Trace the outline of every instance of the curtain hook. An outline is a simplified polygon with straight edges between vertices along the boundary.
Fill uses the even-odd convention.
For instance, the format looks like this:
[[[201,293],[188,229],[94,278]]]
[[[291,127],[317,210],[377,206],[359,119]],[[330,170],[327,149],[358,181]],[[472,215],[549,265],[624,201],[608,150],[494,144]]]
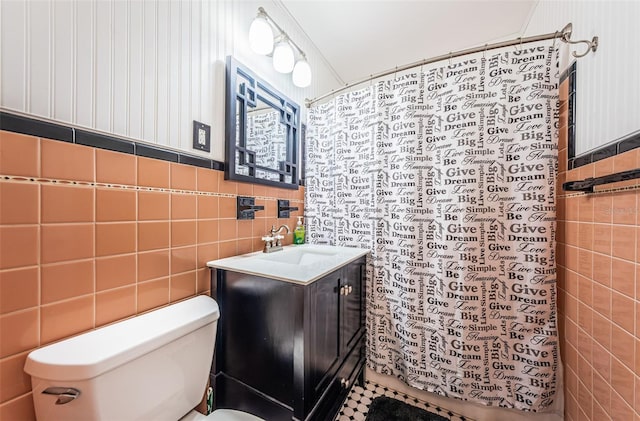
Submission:
[[[453,66],[452,65],[452,53],[450,50],[449,57],[449,67]]]
[[[520,37],[518,39],[520,40],[519,47],[520,48],[516,47],[516,51],[521,52],[522,52],[522,39],[524,38]]]
[[[554,34],[553,42],[552,44],[552,48],[555,52],[556,41],[558,36],[558,31],[556,30]]]
[[[484,48],[485,47],[483,51],[483,59],[486,59],[486,53],[488,46],[488,45],[486,42],[485,44]]]

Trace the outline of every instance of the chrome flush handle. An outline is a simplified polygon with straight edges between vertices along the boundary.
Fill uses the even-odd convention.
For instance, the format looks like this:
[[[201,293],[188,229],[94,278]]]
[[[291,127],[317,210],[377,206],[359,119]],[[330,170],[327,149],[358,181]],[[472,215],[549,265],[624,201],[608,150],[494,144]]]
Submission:
[[[58,398],[55,403],[56,405],[60,405],[68,403],[74,400],[80,396],[81,391],[75,388],[65,387],[50,387],[42,391],[43,394],[46,394],[58,396]]]

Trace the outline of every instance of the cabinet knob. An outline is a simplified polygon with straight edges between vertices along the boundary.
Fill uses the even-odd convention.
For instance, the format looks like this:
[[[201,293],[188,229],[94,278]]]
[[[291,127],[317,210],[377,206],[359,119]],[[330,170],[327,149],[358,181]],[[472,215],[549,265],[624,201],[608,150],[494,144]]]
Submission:
[[[351,382],[347,379],[342,378],[340,381],[341,386],[345,388],[348,388],[350,383]]]
[[[346,290],[345,286],[341,286],[339,292],[340,295],[346,295]]]
[[[352,293],[353,289],[353,288],[350,284],[348,287],[347,295]]]

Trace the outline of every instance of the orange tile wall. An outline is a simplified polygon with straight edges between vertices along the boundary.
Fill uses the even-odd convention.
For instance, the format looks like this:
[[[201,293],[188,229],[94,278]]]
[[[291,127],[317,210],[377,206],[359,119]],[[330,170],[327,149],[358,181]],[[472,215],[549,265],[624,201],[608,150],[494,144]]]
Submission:
[[[209,272],[205,265],[207,261],[262,249],[261,238],[273,224],[287,224],[293,230],[297,215],[303,215],[303,188],[296,191],[225,181],[222,172],[13,133],[0,131],[0,420],[34,420],[30,378],[22,372],[26,356],[34,348],[198,294],[209,294]],[[236,221],[236,195],[256,196],[256,204],[265,205],[265,211],[257,212],[255,220]],[[277,220],[276,199],[290,199],[300,210],[289,219]]]
[[[640,233],[638,211],[640,186],[636,180],[600,186],[604,191],[593,194],[565,192],[560,188],[562,182],[600,176],[622,171],[640,168],[640,150],[634,150],[592,164],[567,171],[566,126],[566,103],[562,102],[559,174],[557,242],[559,303],[561,326],[560,346],[564,363],[565,383],[565,419],[569,421],[606,420],[610,419],[624,421],[640,420],[640,281],[640,244]],[[560,96],[566,98],[566,85]]]

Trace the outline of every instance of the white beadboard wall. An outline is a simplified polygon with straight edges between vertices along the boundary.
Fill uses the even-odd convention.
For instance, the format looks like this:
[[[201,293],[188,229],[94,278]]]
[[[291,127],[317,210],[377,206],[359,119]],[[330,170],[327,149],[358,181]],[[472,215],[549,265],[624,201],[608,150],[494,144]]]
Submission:
[[[640,27],[638,23],[640,16],[640,1],[546,1],[542,0],[538,3],[526,30],[526,36],[542,33],[552,32],[569,22],[573,22],[573,31],[572,40],[589,40],[594,36],[599,36],[599,46],[597,51],[577,60],[576,129],[576,154],[578,155],[624,137],[640,130],[640,61]],[[585,51],[584,43],[570,47],[579,54]]]
[[[165,146],[224,161],[224,140],[225,58],[232,55],[302,107],[303,121],[306,115],[303,99],[315,97],[340,85],[332,70],[277,0],[253,1],[209,0],[127,0],[1,0],[0,5],[0,108]],[[263,7],[306,53],[313,72],[312,86],[303,89],[293,86],[290,75],[282,75],[273,70],[270,57],[258,56],[248,48],[248,29],[259,6]],[[212,126],[212,152],[208,154],[192,149],[192,123],[194,119]]]

